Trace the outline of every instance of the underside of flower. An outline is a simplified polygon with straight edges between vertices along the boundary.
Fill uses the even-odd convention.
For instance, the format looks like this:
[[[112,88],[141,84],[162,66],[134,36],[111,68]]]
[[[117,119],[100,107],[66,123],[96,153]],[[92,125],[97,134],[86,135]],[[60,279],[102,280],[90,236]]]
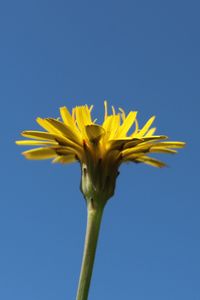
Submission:
[[[92,120],[91,113],[93,106],[78,106],[72,109],[71,114],[66,107],[61,107],[60,110],[61,119],[47,118],[37,118],[37,123],[46,131],[24,131],[20,134],[30,140],[22,140],[15,142],[19,145],[34,146],[38,147],[22,153],[28,159],[38,160],[43,159],[53,159],[53,162],[63,163],[80,162],[82,169],[82,176],[84,195],[91,192],[92,187],[94,191],[99,190],[103,191],[108,181],[115,182],[120,164],[126,162],[144,163],[156,167],[162,167],[166,164],[150,156],[153,153],[168,153],[173,154],[178,152],[175,149],[184,147],[185,143],[176,141],[167,141],[168,137],[164,135],[155,135],[156,128],[151,126],[156,116],[152,116],[141,129],[138,124],[136,111],[131,111],[126,115],[123,109],[120,108],[118,113],[112,106],[112,114],[108,115],[107,102],[104,102],[105,111],[104,120],[101,125],[96,124],[96,120]],[[93,187],[88,182],[88,175],[92,182]],[[110,194],[114,193],[111,187]]]

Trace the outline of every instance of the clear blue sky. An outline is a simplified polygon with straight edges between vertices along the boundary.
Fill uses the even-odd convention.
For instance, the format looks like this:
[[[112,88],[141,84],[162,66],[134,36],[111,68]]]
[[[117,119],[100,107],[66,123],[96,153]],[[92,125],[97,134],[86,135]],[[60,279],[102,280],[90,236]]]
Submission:
[[[186,141],[188,146],[176,156],[159,156],[169,163],[169,168],[159,170],[148,166],[129,164],[122,167],[115,194],[106,207],[97,254],[93,279],[89,299],[101,300],[106,299],[120,300],[124,299],[151,300],[200,300],[200,251],[199,142],[200,78],[199,1],[92,1],[13,0],[0,2],[0,83],[1,115],[0,122],[1,134],[0,244],[0,300],[74,300],[75,296],[81,260],[86,220],[85,203],[79,190],[80,172],[78,164],[66,166],[53,165],[48,161],[26,161],[20,154],[23,149],[13,144],[23,129],[38,129],[35,117],[58,117],[58,107],[65,105],[70,108],[82,104],[94,104],[97,118],[101,119],[104,98],[116,107],[121,106],[127,111],[138,110],[140,125],[153,114],[157,115],[156,124],[159,134],[168,134],[172,140]]]

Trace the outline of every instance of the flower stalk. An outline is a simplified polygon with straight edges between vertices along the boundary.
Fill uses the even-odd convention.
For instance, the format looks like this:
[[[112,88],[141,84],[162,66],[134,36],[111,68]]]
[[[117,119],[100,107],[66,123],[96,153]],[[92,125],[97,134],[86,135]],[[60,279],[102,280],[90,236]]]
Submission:
[[[96,250],[98,239],[101,222],[103,213],[104,205],[102,205],[94,206],[93,199],[92,199],[88,201],[87,202],[87,224],[85,240],[83,256],[81,269],[78,287],[77,293],[76,300],[87,300],[89,291],[93,268],[95,257]],[[99,203],[101,203],[100,200]]]

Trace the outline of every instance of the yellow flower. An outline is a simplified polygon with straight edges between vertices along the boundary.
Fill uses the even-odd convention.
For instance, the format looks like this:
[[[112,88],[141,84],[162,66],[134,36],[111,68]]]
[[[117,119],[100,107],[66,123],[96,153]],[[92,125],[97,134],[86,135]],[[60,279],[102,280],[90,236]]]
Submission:
[[[40,146],[22,153],[28,159],[40,160],[41,159],[53,159],[53,162],[64,163],[69,163],[77,161],[80,163],[82,172],[81,181],[81,190],[86,200],[87,206],[87,225],[83,258],[79,282],[76,299],[88,300],[88,295],[99,231],[104,208],[107,201],[114,193],[116,180],[120,165],[124,162],[144,163],[156,167],[162,167],[166,165],[162,162],[149,156],[152,153],[176,153],[176,148],[182,148],[186,143],[175,141],[166,141],[168,136],[160,135],[155,135],[156,128],[151,126],[156,116],[152,116],[144,126],[140,128],[138,124],[136,111],[130,111],[127,116],[121,107],[118,113],[112,106],[112,114],[108,115],[107,102],[104,102],[105,110],[104,120],[101,125],[97,125],[95,120],[92,119],[91,113],[93,106],[78,106],[73,109],[71,115],[66,107],[60,107],[60,113],[62,120],[53,118],[37,118],[37,123],[46,131],[24,131],[20,134],[30,140],[17,141],[17,145],[36,146]]]
[[[62,120],[51,118],[37,118],[37,123],[46,131],[23,131],[21,135],[32,140],[17,141],[17,145],[36,146],[41,146],[22,153],[28,159],[53,159],[53,162],[64,163],[69,163],[79,161],[82,168],[82,190],[85,196],[91,194],[91,188],[95,197],[95,191],[102,191],[107,190],[105,198],[112,196],[119,167],[121,163],[126,162],[144,163],[156,167],[162,167],[166,165],[162,162],[148,155],[152,153],[177,153],[176,148],[182,148],[185,144],[184,142],[170,141],[166,141],[169,137],[162,135],[155,135],[156,128],[151,126],[156,116],[152,116],[144,126],[140,128],[138,124],[136,111],[130,111],[127,116],[121,107],[117,113],[112,106],[112,114],[108,115],[107,102],[104,102],[105,110],[104,120],[101,125],[97,125],[95,120],[92,120],[91,113],[93,106],[78,106],[72,109],[72,115],[65,106],[60,108],[60,113]]]

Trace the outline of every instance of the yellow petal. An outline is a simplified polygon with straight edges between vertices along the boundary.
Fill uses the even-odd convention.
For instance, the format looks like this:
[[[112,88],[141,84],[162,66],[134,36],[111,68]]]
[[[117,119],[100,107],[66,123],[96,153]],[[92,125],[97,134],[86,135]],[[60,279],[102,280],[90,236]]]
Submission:
[[[125,150],[126,149],[135,147],[136,145],[140,145],[139,144],[144,142],[144,139],[142,138],[132,138],[131,141],[127,141],[124,145],[123,149]]]
[[[162,168],[160,167],[165,167],[166,165],[165,163],[159,160],[152,158],[151,158],[147,156],[142,156],[138,158],[137,157],[136,162],[144,163],[152,166]]]
[[[36,120],[39,125],[50,133],[57,133],[57,130],[50,124],[48,123],[46,119],[43,119],[38,117]]]
[[[67,146],[68,146],[72,147],[78,151],[82,151],[82,146],[80,146],[72,141],[63,136],[56,134],[51,134],[46,132],[34,131],[25,131],[21,133],[22,136],[34,139],[48,140],[52,140],[57,142],[62,145]]]
[[[136,137],[139,130],[139,125],[136,117],[135,120],[135,128],[134,132],[129,136],[133,138],[134,137]]]
[[[61,107],[60,110],[60,114],[64,123],[68,126],[73,127],[74,127],[75,123],[74,125],[74,121],[70,113],[66,107],[64,106],[65,107]]]
[[[35,138],[43,140],[55,140],[55,134],[47,133],[49,132],[33,131],[23,131],[21,134],[22,136],[30,138],[35,139]]]
[[[55,146],[59,144],[55,141],[39,141],[35,140],[37,141],[33,140],[20,140],[15,142],[17,143],[15,144],[19,145],[32,146],[32,145],[37,146],[44,145]]]
[[[83,144],[82,143],[81,135],[76,133],[73,128],[73,127],[68,126],[57,120],[55,119],[49,118],[47,119],[46,119],[49,124],[54,128],[55,128],[55,130],[74,142],[79,144]]]
[[[147,132],[145,136],[153,136],[154,132],[155,134],[156,128],[157,127],[154,127],[152,128]]]
[[[146,123],[143,127],[139,132],[137,135],[137,137],[141,137],[144,136],[149,129],[155,119],[155,116],[152,116]]]
[[[124,121],[123,123],[118,130],[117,135],[115,136],[120,137],[125,137],[127,134],[129,130],[132,126],[134,123],[136,118],[137,112],[135,112],[131,111],[127,116]]]
[[[105,136],[105,129],[102,127],[98,125],[87,125],[85,129],[86,129],[86,131],[88,138],[90,141],[95,143],[99,141],[104,134]]]
[[[163,136],[155,136],[155,139],[153,136],[152,138],[146,137],[135,139],[136,141],[131,142],[127,142],[124,146],[123,152],[128,153],[128,151],[131,152],[137,152],[142,150],[147,152],[152,146],[157,146],[157,143],[154,143],[158,140],[161,140],[167,137]]]
[[[122,150],[123,155],[129,155],[133,153],[142,152],[146,152],[163,153],[176,153],[176,151],[175,150],[167,149],[164,147],[158,146],[158,143],[154,143],[154,140],[150,140],[146,141],[144,137],[144,143],[143,141],[135,145],[132,146],[134,147],[129,147],[128,149],[125,145],[123,152]]]
[[[151,147],[149,151],[149,152],[154,153],[163,153],[176,154],[177,152],[176,150],[168,149],[170,148],[158,147],[157,145],[152,147]]]
[[[151,146],[150,144],[146,144],[142,145],[143,144],[139,144],[134,147],[132,148],[127,148],[124,150],[122,152],[123,157],[129,156],[137,153],[144,152],[142,153],[147,152],[149,152],[149,150]]]
[[[167,136],[161,135],[163,136],[159,135],[161,136],[154,136],[150,137],[148,136],[144,136],[142,137],[144,141],[145,142],[150,141],[154,142],[152,141],[164,140],[168,138]]]
[[[134,161],[138,158],[140,158],[140,157],[145,155],[145,153],[143,152],[139,152],[137,153],[132,153],[128,155],[122,155],[122,160],[125,161]]]
[[[161,146],[173,148],[182,148],[184,147],[186,143],[182,142],[164,141],[166,142],[161,142],[156,144],[156,146]]]
[[[38,149],[34,149],[26,151],[22,153],[27,159],[38,160],[48,159],[53,158],[57,156],[56,152],[53,149],[49,148],[36,148]]]
[[[75,156],[76,155],[76,151],[72,148],[63,146],[64,147],[56,147],[54,148],[56,153],[59,155],[71,155]]]
[[[51,162],[56,163],[61,163],[63,164],[76,162],[77,160],[74,155],[66,155],[64,156],[58,156]]]
[[[89,110],[88,106],[78,106],[80,107],[76,107],[75,114],[76,121],[79,129],[85,138],[86,137],[87,137],[86,131],[85,130],[85,126],[90,125],[93,123],[91,119],[90,111]]]
[[[108,116],[106,120],[102,123],[104,124],[102,125],[106,132],[105,139],[106,140],[111,139],[115,137],[116,132],[118,129],[120,125],[120,116],[118,115],[110,115],[112,116]]]

